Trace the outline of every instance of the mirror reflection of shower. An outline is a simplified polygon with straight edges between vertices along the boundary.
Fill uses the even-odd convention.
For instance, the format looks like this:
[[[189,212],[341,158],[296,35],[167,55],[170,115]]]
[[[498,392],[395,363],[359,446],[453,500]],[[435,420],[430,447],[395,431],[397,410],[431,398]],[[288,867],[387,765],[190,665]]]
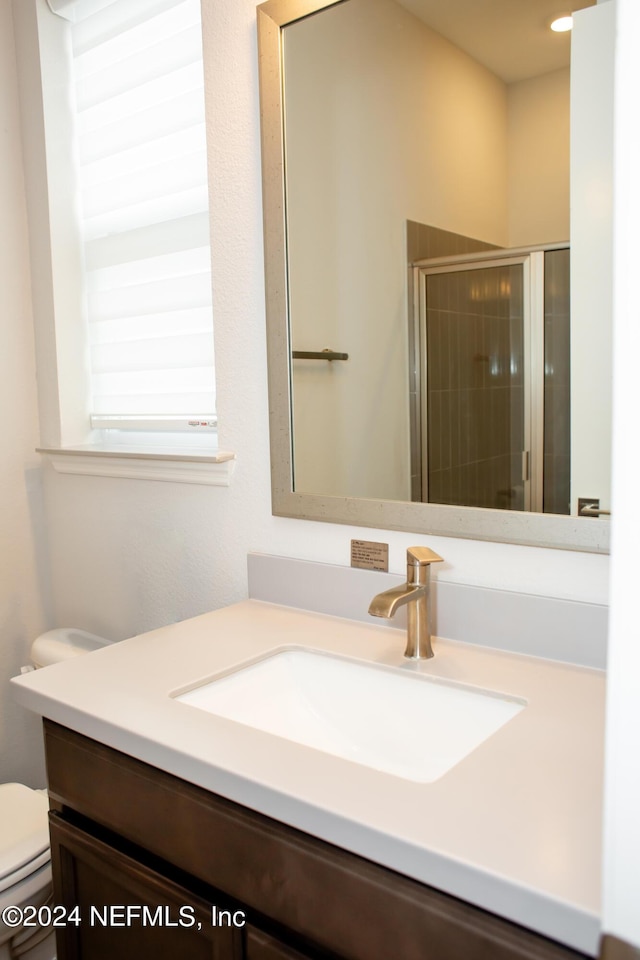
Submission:
[[[414,300],[411,367],[415,378],[411,386],[412,452],[412,496],[415,501],[496,509],[570,514],[570,350],[569,249],[567,244],[522,250],[485,249],[478,252],[413,260]]]

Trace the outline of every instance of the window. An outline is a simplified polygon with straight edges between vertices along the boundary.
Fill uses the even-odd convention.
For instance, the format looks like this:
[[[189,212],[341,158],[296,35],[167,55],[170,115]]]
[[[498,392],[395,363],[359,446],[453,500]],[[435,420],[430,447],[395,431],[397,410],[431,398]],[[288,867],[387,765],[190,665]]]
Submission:
[[[87,347],[87,412],[93,440],[139,443],[152,437],[203,443],[216,426],[205,118],[200,0],[47,0],[51,13],[63,18],[68,64],[71,143],[58,147],[58,153],[66,149],[75,177],[76,216],[82,264],[83,309]],[[52,151],[49,132],[46,153]]]

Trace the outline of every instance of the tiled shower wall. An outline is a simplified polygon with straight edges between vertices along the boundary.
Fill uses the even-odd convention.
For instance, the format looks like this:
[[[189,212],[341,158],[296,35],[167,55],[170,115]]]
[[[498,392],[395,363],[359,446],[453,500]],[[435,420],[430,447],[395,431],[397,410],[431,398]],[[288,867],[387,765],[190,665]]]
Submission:
[[[437,503],[520,510],[525,506],[522,472],[524,387],[521,276],[517,266],[478,271],[465,271],[429,277],[427,368],[428,394],[428,501]],[[545,252],[544,331],[544,512],[562,514],[569,513],[570,483],[570,326],[569,249]],[[408,262],[496,249],[488,244],[411,221],[407,223]],[[420,426],[419,359],[412,357],[412,499],[423,500]]]
[[[411,266],[415,261],[450,256],[455,256],[495,249],[494,245],[432,226],[408,220],[406,228],[407,260],[409,267],[408,290],[412,290]],[[420,391],[418,373],[420,361],[415,352],[415,338],[412,334],[409,338],[410,416],[411,442],[411,499],[418,502],[422,500],[422,480],[420,422]],[[410,311],[413,316],[413,306]]]
[[[570,282],[570,250],[547,251],[545,255],[544,336],[545,345],[544,430],[544,512],[558,514],[570,514]]]
[[[407,259],[410,264],[418,260],[461,255],[495,249],[494,245],[438,228],[412,221],[407,221]]]
[[[429,276],[427,282],[428,487],[428,502],[491,508],[523,510],[524,506],[522,452],[525,448],[523,425],[524,384],[523,367],[522,271],[519,265],[504,266]]]

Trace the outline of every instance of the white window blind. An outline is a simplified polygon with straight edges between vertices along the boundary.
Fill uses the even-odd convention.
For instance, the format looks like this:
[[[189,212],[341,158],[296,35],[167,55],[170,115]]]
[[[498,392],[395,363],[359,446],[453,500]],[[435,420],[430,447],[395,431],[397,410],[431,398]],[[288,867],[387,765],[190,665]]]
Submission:
[[[72,41],[81,224],[86,268],[86,298],[91,359],[92,426],[108,426],[179,429],[194,424],[213,426],[215,419],[208,200],[200,0],[77,0],[72,9]]]

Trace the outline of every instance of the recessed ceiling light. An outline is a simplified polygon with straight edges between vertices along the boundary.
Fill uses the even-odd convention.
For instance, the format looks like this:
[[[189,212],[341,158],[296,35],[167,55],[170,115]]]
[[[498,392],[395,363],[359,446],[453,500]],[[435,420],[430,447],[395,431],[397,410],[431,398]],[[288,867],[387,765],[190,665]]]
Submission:
[[[572,30],[573,20],[571,14],[562,14],[553,20],[550,25],[551,30],[555,32],[566,32]]]

